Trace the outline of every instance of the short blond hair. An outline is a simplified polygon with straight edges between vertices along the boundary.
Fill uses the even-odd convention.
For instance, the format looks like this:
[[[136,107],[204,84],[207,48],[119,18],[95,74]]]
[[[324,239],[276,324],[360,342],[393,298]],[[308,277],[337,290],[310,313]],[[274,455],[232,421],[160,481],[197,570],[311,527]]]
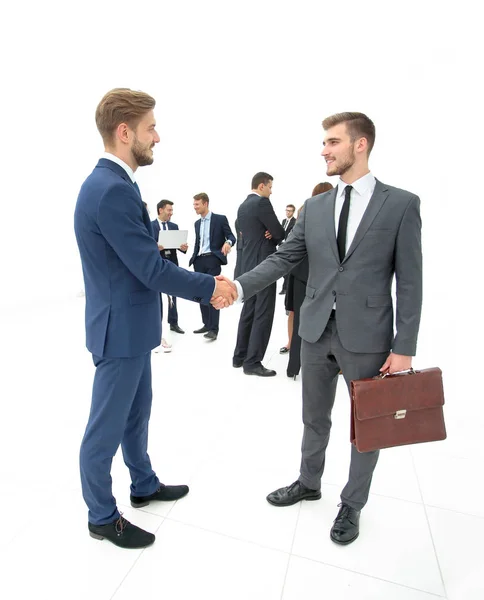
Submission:
[[[368,156],[371,152],[374,145],[376,134],[375,125],[365,114],[357,112],[343,112],[327,117],[322,123],[323,129],[326,131],[332,127],[342,123],[346,123],[347,130],[351,140],[353,143],[358,138],[364,137],[367,141],[368,147]]]
[[[97,127],[105,143],[108,144],[112,142],[116,128],[122,123],[126,123],[131,129],[135,129],[145,114],[154,109],[156,102],[154,98],[144,92],[132,90],[128,88],[116,88],[106,93],[98,105],[96,110],[95,117]]]

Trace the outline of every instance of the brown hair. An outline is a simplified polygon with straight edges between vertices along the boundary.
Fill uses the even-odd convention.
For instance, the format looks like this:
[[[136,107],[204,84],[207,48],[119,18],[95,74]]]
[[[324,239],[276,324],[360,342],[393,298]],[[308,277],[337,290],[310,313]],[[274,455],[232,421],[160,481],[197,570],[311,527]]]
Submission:
[[[251,189],[255,190],[258,189],[259,185],[261,184],[268,185],[269,181],[273,181],[273,177],[269,174],[264,172],[257,172],[252,179],[251,185]]]
[[[107,92],[98,105],[96,110],[95,117],[97,127],[105,143],[108,144],[112,142],[116,128],[122,123],[126,123],[131,129],[135,129],[140,121],[147,112],[154,109],[156,102],[154,98],[144,92],[136,91],[126,88],[116,88]]]
[[[194,200],[200,200],[204,203],[209,203],[209,198],[207,194],[205,193],[199,193],[194,196]]]
[[[333,189],[333,185],[331,183],[327,182],[321,182],[323,183],[318,183],[314,188],[312,192],[311,196],[315,196],[321,194],[330,190]]]
[[[357,112],[344,112],[342,113],[338,113],[327,118],[322,123],[323,129],[327,130],[341,123],[345,123],[351,140],[353,142],[358,138],[363,137],[367,139],[369,156],[374,145],[376,133],[374,124],[365,114]]]

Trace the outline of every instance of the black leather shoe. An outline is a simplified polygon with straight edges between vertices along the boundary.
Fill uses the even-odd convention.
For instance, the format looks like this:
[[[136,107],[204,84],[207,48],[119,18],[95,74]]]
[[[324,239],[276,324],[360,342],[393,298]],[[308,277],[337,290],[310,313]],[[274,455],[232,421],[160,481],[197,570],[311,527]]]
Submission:
[[[175,332],[179,334],[183,334],[185,333],[184,330],[181,329],[178,324],[171,324],[170,326],[170,330]]]
[[[286,293],[286,289],[285,291],[284,289],[280,291],[279,294],[280,295],[285,295]]]
[[[290,506],[302,500],[319,500],[321,497],[321,489],[315,490],[308,488],[298,480],[289,486],[281,488],[268,495],[266,499],[271,504],[275,506]]]
[[[207,327],[203,326],[203,327],[197,330],[194,330],[193,333],[198,334],[200,334],[208,332],[210,330]]]
[[[351,543],[357,539],[359,535],[359,527],[360,511],[352,508],[342,502],[341,507],[332,527],[330,534],[331,540],[337,544],[346,545]]]
[[[284,354],[288,353],[290,349],[286,346],[284,346],[280,348],[279,352],[280,354]]]
[[[244,367],[244,373],[248,375],[254,375],[262,377],[271,377],[276,375],[276,371],[265,368],[262,364],[258,366],[254,367],[247,367],[249,368]]]
[[[218,335],[218,333],[212,330],[211,330],[206,333],[205,332],[204,338],[214,341],[217,339]]]
[[[176,485],[174,486],[161,484],[160,488],[155,492],[148,496],[138,497],[130,495],[131,506],[135,508],[140,508],[148,505],[152,501],[175,501],[187,495],[189,491],[189,487],[185,485]]]
[[[105,525],[94,525],[88,522],[88,527],[90,536],[98,540],[106,539],[117,546],[128,549],[137,549],[146,547],[152,545],[155,540],[155,535],[140,528],[132,524],[121,516],[117,520]]]
[[[239,368],[243,366],[244,361],[241,359],[239,359],[233,358],[233,367],[235,368]]]

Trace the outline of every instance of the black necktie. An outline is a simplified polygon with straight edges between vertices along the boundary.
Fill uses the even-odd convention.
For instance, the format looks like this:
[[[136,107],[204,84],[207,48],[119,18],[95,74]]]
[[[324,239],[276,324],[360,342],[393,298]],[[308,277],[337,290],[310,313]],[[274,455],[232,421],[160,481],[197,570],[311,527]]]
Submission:
[[[338,230],[337,237],[337,243],[340,261],[341,263],[345,257],[346,251],[346,244],[347,230],[348,218],[350,206],[350,199],[352,187],[348,185],[345,189],[345,198],[340,215],[339,220]]]
[[[166,230],[166,222],[163,222],[162,224],[163,226],[163,230]]]

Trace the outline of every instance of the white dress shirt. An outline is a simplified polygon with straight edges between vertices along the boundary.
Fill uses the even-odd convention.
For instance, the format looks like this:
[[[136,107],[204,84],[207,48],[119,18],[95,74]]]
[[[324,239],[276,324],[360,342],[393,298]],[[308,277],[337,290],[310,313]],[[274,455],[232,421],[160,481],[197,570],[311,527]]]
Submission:
[[[346,243],[345,248],[348,250],[352,242],[365,211],[373,194],[376,183],[375,177],[370,172],[356,181],[352,184],[350,208],[348,217]],[[335,224],[335,231],[337,236],[340,215],[345,197],[345,189],[348,185],[340,179],[338,183],[334,214]]]
[[[102,158],[108,159],[122,167],[125,170],[129,176],[132,182],[135,183],[135,176],[133,171],[129,165],[128,165],[122,160],[116,156],[108,152],[104,152]]]
[[[375,178],[370,172],[351,184],[353,188],[350,196],[351,200],[348,218],[346,242],[345,248],[348,250],[352,242],[365,211],[373,194],[376,183]],[[335,231],[337,236],[340,215],[345,197],[345,189],[347,184],[340,179],[338,183],[334,214],[335,224]],[[237,303],[243,302],[243,292],[242,287],[238,281],[235,281],[238,294]],[[335,304],[332,308],[336,308]]]

